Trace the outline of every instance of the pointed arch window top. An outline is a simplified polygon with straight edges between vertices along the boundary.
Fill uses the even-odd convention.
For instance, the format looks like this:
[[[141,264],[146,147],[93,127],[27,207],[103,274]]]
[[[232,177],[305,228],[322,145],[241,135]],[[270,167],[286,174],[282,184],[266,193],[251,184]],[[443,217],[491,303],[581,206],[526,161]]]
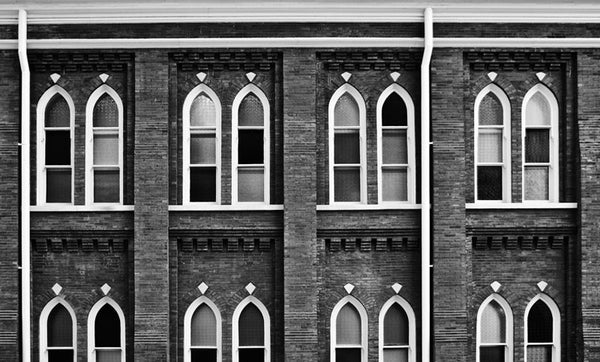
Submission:
[[[73,347],[73,329],[72,331],[73,321],[69,312],[63,305],[59,303],[53,308],[48,317],[48,329],[47,333],[48,339],[48,347]]]
[[[383,105],[382,110],[382,126],[395,126],[406,127],[408,123],[407,118],[408,120],[407,108],[406,103],[398,93],[394,91],[395,92],[390,93]]]
[[[387,346],[403,346],[409,344],[409,326],[408,317],[405,311],[398,303],[394,303],[388,310],[384,319],[384,344]]]
[[[96,317],[95,326],[95,342],[96,347],[120,347],[121,322],[119,316],[114,308],[109,304],[105,304],[99,311]]]
[[[529,311],[528,318],[528,335],[530,343],[552,343],[553,329],[553,320],[552,313],[547,304],[540,299],[533,305]]]
[[[334,113],[334,126],[339,127],[346,127],[353,126],[357,127],[360,125],[359,108],[358,104],[355,98],[350,94],[350,93],[346,92],[342,95],[341,95],[336,103]]]
[[[526,122],[527,126],[551,126],[551,106],[549,102],[548,98],[539,91],[537,91],[529,100],[526,106]]]
[[[343,306],[338,315],[336,320],[337,344],[348,345],[361,345],[361,322],[359,312],[351,303],[348,303]]]
[[[50,100],[46,106],[45,113],[45,126],[54,128],[61,127],[70,127],[71,119],[71,112],[70,107],[67,101],[60,93],[56,93]]]
[[[258,97],[254,93],[250,92],[243,99],[240,104],[239,111],[239,126],[259,126],[259,127],[264,125],[264,108],[262,103]]]
[[[217,338],[216,325],[217,321],[214,313],[210,307],[205,303],[199,306],[194,313],[191,320],[191,346],[217,346]]]
[[[260,311],[253,303],[249,303],[242,311],[239,318],[239,329],[240,333],[239,342],[239,346],[260,346],[264,345],[264,320]]]
[[[481,318],[481,343],[506,343],[506,318],[504,310],[494,299],[484,308]]]
[[[503,112],[504,112],[502,104],[498,97],[495,93],[490,91],[486,95],[482,100],[479,106],[479,124],[483,126],[488,126],[496,125],[498,126],[503,125],[504,121]]]
[[[117,104],[113,98],[107,93],[105,93],[99,97],[94,106],[93,117],[93,127],[119,127],[119,110]]]
[[[203,92],[196,97],[192,103],[190,113],[190,125],[193,127],[215,127],[217,123],[217,114],[215,105],[214,101],[205,93]]]

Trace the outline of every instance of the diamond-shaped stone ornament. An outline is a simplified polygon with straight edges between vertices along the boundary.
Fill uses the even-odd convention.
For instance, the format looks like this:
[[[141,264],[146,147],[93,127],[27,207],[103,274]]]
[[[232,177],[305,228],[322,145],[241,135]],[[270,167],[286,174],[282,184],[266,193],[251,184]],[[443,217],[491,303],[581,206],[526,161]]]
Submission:
[[[252,295],[256,288],[254,284],[250,282],[250,283],[247,284],[245,288],[246,289],[248,293]]]
[[[544,281],[540,281],[537,285],[540,290],[540,291],[544,292],[548,285],[548,283]]]
[[[63,288],[57,283],[50,289],[52,289],[55,294],[55,295],[59,295]]]
[[[345,72],[341,74],[342,78],[347,82],[348,82],[352,75],[352,74],[348,72]]]
[[[61,77],[62,76],[56,73],[53,73],[50,77],[54,83],[58,83],[57,82]]]
[[[490,284],[490,285],[494,291],[495,292],[496,292],[500,289],[501,285],[499,282],[495,281]]]
[[[255,79],[256,75],[255,73],[251,72],[250,72],[246,74],[247,79],[251,82]]]
[[[206,80],[207,74],[203,72],[199,72],[196,76],[200,81],[200,82],[204,82],[205,78]]]
[[[104,73],[100,75],[99,76],[99,77],[102,81],[104,84],[110,76],[108,74]]]
[[[496,77],[497,79],[498,74],[495,72],[489,72],[487,75],[491,81],[495,81]]]
[[[347,292],[349,295],[354,290],[355,286],[352,284],[349,283],[345,285],[344,288]]]
[[[208,288],[208,285],[206,283],[202,282],[198,287],[199,291],[204,295]]]
[[[394,283],[392,286],[392,288],[396,294],[398,294],[402,288],[402,285],[398,283]]]
[[[400,75],[400,73],[396,72],[391,73],[390,75],[394,82],[396,82],[398,79]]]
[[[545,78],[546,74],[543,72],[539,72],[537,73],[536,74],[537,78],[541,81]]]
[[[111,289],[111,287],[109,285],[105,283],[101,288],[101,289],[105,296],[106,295],[107,295]]]

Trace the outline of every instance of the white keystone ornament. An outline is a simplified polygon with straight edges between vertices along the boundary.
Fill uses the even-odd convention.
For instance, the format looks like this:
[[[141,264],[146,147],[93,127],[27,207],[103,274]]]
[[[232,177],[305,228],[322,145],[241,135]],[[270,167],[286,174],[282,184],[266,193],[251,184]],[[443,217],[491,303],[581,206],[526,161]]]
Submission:
[[[398,294],[402,288],[402,285],[398,283],[394,283],[392,286],[392,288],[396,294]]]
[[[199,291],[204,295],[208,288],[208,285],[203,282],[198,286]]]
[[[108,74],[104,73],[100,75],[99,76],[99,77],[102,81],[104,84],[110,76]]]
[[[59,295],[63,288],[57,283],[50,289],[52,289],[55,294],[55,295]]]
[[[492,82],[497,78],[498,74],[495,72],[489,72],[487,75]]]
[[[256,75],[255,73],[251,72],[250,72],[246,74],[247,79],[251,82],[255,79]]]
[[[391,73],[390,75],[394,82],[396,82],[398,79],[400,75],[400,73],[396,72]]]
[[[548,283],[544,281],[540,281],[537,285],[540,290],[540,291],[544,292],[548,285]]]
[[[254,284],[250,282],[250,283],[247,284],[245,288],[246,289],[248,293],[252,295],[256,288]]]
[[[539,72],[537,73],[536,74],[537,78],[541,81],[545,78],[546,74],[543,72]]]
[[[344,288],[348,294],[351,294],[355,287],[353,284],[348,283],[348,284],[345,285]]]
[[[53,73],[50,77],[54,83],[58,83],[57,82],[61,77],[62,76],[56,73]]]
[[[206,80],[207,74],[203,72],[199,72],[196,76],[200,81],[200,82],[204,82],[205,78]]]
[[[106,294],[107,296],[108,292],[112,289],[111,288],[108,284],[105,283],[101,288],[101,289],[105,296]]]
[[[348,72],[345,72],[341,74],[342,77],[347,83],[350,78],[351,78],[352,74]]]
[[[496,292],[500,289],[501,285],[499,282],[495,281],[490,284],[490,285],[494,291],[495,292]]]

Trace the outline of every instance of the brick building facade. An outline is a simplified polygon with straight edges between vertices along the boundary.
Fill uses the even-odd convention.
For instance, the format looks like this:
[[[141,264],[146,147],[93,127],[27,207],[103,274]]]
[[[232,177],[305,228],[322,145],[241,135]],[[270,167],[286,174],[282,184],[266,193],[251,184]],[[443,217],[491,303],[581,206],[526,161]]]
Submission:
[[[236,4],[147,2],[143,4],[110,1],[102,5],[24,1],[22,7],[0,4],[0,173],[0,235],[0,361],[338,361],[342,362],[393,361],[600,361],[600,250],[595,241],[600,231],[599,148],[600,6],[582,1],[566,8],[556,0],[545,6],[520,3],[474,5],[451,1],[440,6],[393,3],[316,2],[311,10],[287,0],[258,7],[245,1]]]

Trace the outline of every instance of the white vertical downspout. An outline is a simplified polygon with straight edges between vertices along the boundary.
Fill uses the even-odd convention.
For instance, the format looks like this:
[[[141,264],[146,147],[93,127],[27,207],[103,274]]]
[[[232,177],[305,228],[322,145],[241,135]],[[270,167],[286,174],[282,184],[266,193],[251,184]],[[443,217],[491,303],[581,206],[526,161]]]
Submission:
[[[430,316],[431,310],[431,268],[430,247],[431,249],[430,220],[431,205],[430,196],[430,64],[433,46],[433,17],[431,8],[426,8],[424,12],[424,50],[421,67],[421,196],[421,254],[422,306],[421,310],[422,322],[422,362],[430,362],[430,356],[431,320]]]
[[[30,73],[27,54],[27,12],[23,9],[19,10],[18,29],[18,53],[21,70],[21,151],[21,158],[20,162],[21,166],[21,221],[20,225],[21,239],[21,314],[22,362],[31,362],[31,321],[30,308],[31,304],[30,289],[30,184]]]

